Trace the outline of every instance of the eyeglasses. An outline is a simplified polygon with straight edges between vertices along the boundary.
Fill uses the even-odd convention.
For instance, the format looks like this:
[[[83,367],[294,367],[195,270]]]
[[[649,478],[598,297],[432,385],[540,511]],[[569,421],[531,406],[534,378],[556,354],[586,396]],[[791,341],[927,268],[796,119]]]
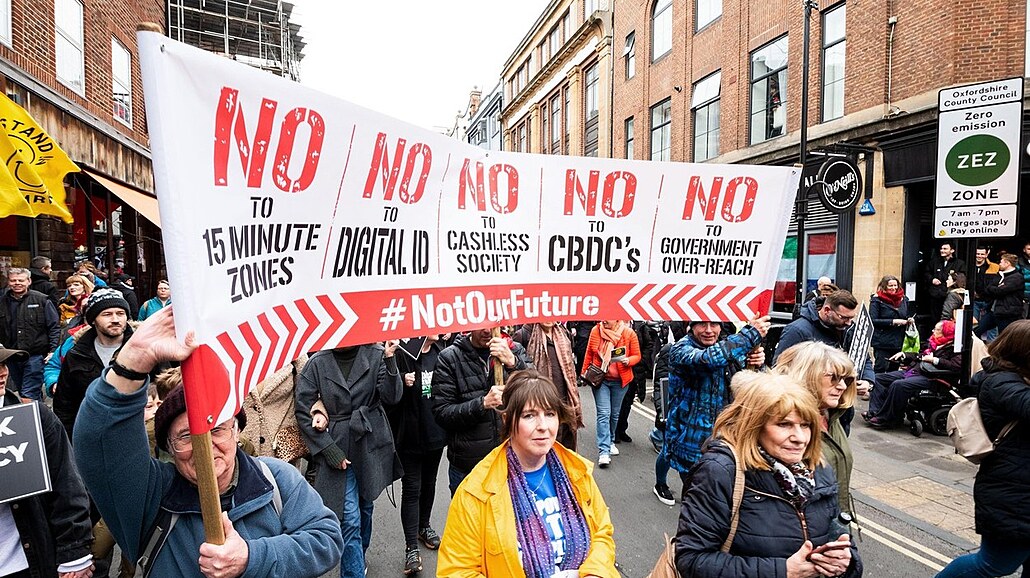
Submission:
[[[831,384],[838,385],[844,385],[845,387],[849,387],[855,381],[855,377],[852,375],[843,375],[829,372],[824,374],[825,377],[829,378]]]
[[[829,309],[840,321],[845,322],[850,322],[855,319],[857,315],[844,315],[833,309]]]
[[[212,441],[217,444],[224,443],[232,438],[235,432],[237,423],[235,419],[217,426],[210,431]],[[185,433],[179,436],[168,438],[168,444],[174,453],[183,453],[192,450],[191,437],[189,433]]]

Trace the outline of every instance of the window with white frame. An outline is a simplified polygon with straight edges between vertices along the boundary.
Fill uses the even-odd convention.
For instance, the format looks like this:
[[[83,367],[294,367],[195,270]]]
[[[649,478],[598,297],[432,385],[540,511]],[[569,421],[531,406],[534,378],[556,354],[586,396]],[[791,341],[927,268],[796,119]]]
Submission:
[[[626,119],[624,125],[624,132],[625,146],[624,155],[626,159],[634,159],[634,120],[632,116],[631,118]]]
[[[549,54],[552,56],[557,55],[563,44],[563,29],[559,26],[555,26],[548,34],[547,40],[549,48]]]
[[[714,157],[719,154],[720,123],[720,97],[721,71],[717,71],[694,84],[692,97],[693,123],[693,162],[700,162]]]
[[[115,119],[130,127],[132,126],[132,95],[131,72],[131,56],[129,50],[112,37],[111,47],[112,55],[111,63],[112,69],[112,97],[113,115]]]
[[[837,6],[823,12],[823,82],[822,105],[822,121],[843,117],[844,112],[845,53],[846,49],[846,5],[842,3]]]
[[[651,108],[651,160],[658,161],[671,161],[671,97],[656,105]]]
[[[626,37],[623,55],[625,63],[625,78],[628,79],[632,78],[635,74],[635,32],[630,32]]]
[[[584,13],[585,17],[584,20],[589,19],[593,12],[599,9],[599,4],[598,0],[584,0]]]
[[[83,32],[83,3],[79,0],[55,0],[55,46],[57,79],[63,84],[80,94],[84,94],[84,55]]]
[[[12,27],[11,4],[11,0],[0,0],[0,42],[9,47],[13,47]]]
[[[652,16],[652,31],[651,62],[655,61],[669,52],[672,46],[672,0],[656,0]]]
[[[752,52],[751,60],[750,144],[755,144],[785,134],[786,117],[787,61],[788,37],[784,36]]]
[[[695,31],[699,31],[722,15],[722,0],[695,0]]]
[[[562,145],[564,131],[563,127],[562,102],[561,89],[557,93],[550,97],[549,102],[550,115],[551,119],[550,128],[550,154],[560,154],[564,153]]]
[[[596,157],[598,153],[599,133],[599,65],[595,62],[588,67],[584,73],[585,80],[584,91],[584,156]]]

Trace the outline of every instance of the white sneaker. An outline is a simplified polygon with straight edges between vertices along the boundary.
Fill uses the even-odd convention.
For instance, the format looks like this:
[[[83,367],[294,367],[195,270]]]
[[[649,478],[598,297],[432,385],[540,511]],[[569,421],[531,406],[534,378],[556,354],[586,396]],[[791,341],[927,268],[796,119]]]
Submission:
[[[620,455],[619,447],[613,444],[610,448],[610,455],[612,456],[616,456]]]
[[[598,464],[600,468],[606,468],[611,464],[611,459],[609,454],[600,454],[598,460]]]

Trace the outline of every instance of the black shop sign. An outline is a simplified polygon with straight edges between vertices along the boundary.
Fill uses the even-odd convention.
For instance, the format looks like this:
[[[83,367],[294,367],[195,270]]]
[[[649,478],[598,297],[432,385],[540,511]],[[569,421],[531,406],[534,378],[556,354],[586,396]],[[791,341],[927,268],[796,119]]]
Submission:
[[[843,213],[853,209],[857,204],[862,193],[861,178],[858,167],[849,157],[830,157],[820,167],[816,180],[815,189],[821,202],[827,210],[836,213]]]
[[[39,411],[37,402],[0,407],[0,477],[3,481],[0,485],[0,504],[37,494],[48,492],[52,489],[43,441]]]

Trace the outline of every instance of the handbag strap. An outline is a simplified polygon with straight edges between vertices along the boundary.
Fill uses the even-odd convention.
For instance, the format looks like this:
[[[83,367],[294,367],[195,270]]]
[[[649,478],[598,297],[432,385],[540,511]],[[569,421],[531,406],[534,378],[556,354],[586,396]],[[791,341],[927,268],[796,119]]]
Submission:
[[[735,469],[733,493],[732,498],[730,530],[726,539],[719,550],[724,553],[728,553],[732,545],[738,526],[741,506],[743,498],[744,482],[744,473],[740,458],[733,447],[727,444],[734,458],[735,464]]]
[[[992,446],[996,448],[1006,435],[1018,424],[1018,420],[1014,420],[1003,427],[997,438],[994,440]]]

